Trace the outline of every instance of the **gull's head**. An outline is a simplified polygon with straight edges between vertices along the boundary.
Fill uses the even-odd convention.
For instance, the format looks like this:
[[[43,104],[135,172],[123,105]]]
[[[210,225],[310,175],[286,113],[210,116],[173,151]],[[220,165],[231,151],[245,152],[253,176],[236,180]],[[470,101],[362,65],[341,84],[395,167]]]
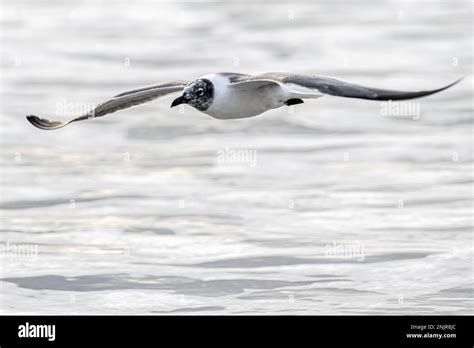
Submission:
[[[182,95],[174,100],[171,105],[171,108],[181,104],[188,104],[192,106],[201,111],[207,110],[212,103],[214,96],[214,87],[211,81],[207,79],[197,79],[186,86],[183,91]]]

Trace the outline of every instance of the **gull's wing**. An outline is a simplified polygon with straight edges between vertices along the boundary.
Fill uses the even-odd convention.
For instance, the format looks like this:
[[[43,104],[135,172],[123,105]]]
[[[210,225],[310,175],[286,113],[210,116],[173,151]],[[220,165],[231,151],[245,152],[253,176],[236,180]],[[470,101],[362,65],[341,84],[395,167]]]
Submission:
[[[300,87],[306,91],[311,90],[324,94],[343,97],[383,101],[390,100],[403,100],[416,98],[430,95],[444,90],[458,83],[462,78],[449,85],[438,89],[413,92],[379,89],[362,86],[333,78],[283,73],[267,73],[248,77],[243,77],[235,81],[233,84],[242,87],[247,83],[250,85],[256,85],[252,81],[258,82],[262,81],[273,81],[288,86],[298,94]]]
[[[95,108],[84,115],[79,116],[66,122],[51,121],[32,115],[27,116],[28,121],[36,127],[42,129],[49,130],[61,128],[73,122],[99,117],[151,101],[162,96],[175,92],[181,91],[188,83],[184,81],[174,81],[172,82],[141,88],[118,94],[109,100],[98,105]]]
[[[234,89],[246,89],[259,88],[265,86],[272,85],[276,85],[280,86],[282,84],[281,83],[275,80],[269,79],[264,79],[250,78],[252,79],[238,80],[230,83],[229,86],[230,87]]]

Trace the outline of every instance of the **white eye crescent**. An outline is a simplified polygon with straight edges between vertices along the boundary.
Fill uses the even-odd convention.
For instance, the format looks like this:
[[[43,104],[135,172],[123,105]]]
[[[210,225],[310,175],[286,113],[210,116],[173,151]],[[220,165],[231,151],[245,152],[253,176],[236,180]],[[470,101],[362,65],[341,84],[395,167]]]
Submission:
[[[202,96],[204,92],[205,91],[201,88],[200,88],[196,91],[196,95],[198,96]]]

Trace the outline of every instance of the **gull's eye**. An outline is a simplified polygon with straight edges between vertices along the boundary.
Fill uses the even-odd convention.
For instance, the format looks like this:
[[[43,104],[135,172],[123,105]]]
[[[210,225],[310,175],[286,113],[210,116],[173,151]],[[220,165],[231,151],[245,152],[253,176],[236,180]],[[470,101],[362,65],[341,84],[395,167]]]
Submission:
[[[204,90],[202,88],[198,88],[200,89],[197,89],[196,94],[198,96],[202,96],[204,94]]]

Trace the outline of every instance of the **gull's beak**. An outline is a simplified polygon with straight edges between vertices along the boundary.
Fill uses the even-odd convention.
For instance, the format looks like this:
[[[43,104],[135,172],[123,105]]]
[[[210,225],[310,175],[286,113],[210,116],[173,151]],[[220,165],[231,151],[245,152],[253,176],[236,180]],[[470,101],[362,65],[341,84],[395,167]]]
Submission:
[[[182,96],[181,96],[177,98],[172,102],[172,103],[170,107],[172,108],[176,106],[181,104],[186,103],[189,101],[186,97]]]

